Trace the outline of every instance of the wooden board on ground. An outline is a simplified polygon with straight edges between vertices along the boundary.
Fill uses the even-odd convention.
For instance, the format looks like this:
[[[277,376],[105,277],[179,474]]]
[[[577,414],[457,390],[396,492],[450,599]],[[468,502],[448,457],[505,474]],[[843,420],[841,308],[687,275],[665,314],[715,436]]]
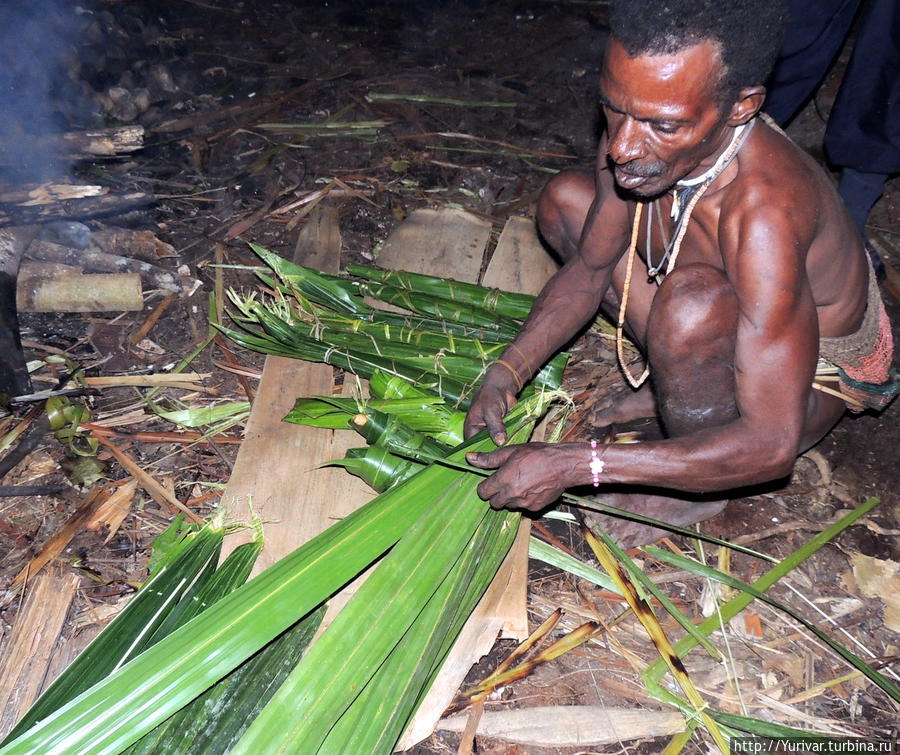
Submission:
[[[508,291],[537,294],[549,278],[558,270],[558,266],[545,249],[538,237],[534,221],[524,217],[515,216],[509,218],[502,232],[483,281],[485,285]]]
[[[483,285],[515,292],[538,294],[545,284],[558,268],[549,256],[538,237],[534,221],[528,218],[513,216],[508,219],[482,281]],[[493,609],[494,614],[503,621],[501,628],[501,637],[525,640],[528,635],[527,610],[527,543],[531,522],[523,521],[519,530],[526,530],[526,535],[518,538],[508,559],[511,571],[509,588],[505,590],[493,585],[485,597],[489,599],[496,593],[497,604]]]
[[[294,425],[281,421],[299,396],[332,395],[334,383],[332,366],[279,357],[268,356],[234,469],[222,499],[230,520],[249,521],[254,514],[264,521],[265,545],[254,569],[254,575],[270,566],[342,517],[350,513],[372,497],[372,492],[365,484],[338,468],[318,468],[322,463],[342,456],[353,440],[352,434]],[[295,261],[329,272],[338,272],[341,243],[336,212],[321,204],[313,213],[298,239]],[[228,553],[250,537],[246,531],[227,536],[223,554]]]
[[[466,282],[476,282],[480,271],[485,248],[491,232],[492,223],[460,210],[440,210],[420,209],[415,211],[391,233],[379,252],[376,261],[378,265],[385,268],[405,270],[450,278]]]
[[[257,574],[372,498],[374,493],[362,482],[339,468],[318,468],[321,463],[343,456],[346,449],[361,442],[353,433],[303,427],[281,422],[297,397],[333,393],[333,370],[330,366],[268,356],[239,453],[222,501],[230,520],[249,521],[254,514],[264,521],[265,545],[253,573]],[[382,265],[418,270],[474,282],[492,226],[488,222],[459,211],[418,210],[397,228],[385,243],[379,261]],[[341,243],[337,213],[325,203],[313,211],[298,240],[294,261],[328,272],[338,271]],[[223,556],[250,538],[246,531],[227,536]],[[325,625],[337,607],[352,594],[357,582],[332,602]]]
[[[266,364],[235,467],[222,499],[231,519],[248,521],[253,513],[263,519],[266,542],[254,573],[263,570],[373,497],[371,490],[341,469],[318,468],[323,462],[343,456],[345,449],[360,442],[352,433],[301,427],[280,421],[298,397],[333,392],[333,370],[328,366],[269,356]],[[526,601],[528,528],[523,526],[506,561],[461,636],[411,730],[423,732],[417,738],[428,736],[471,665],[490,649],[499,632],[522,639],[527,635]],[[459,210],[418,210],[395,229],[382,248],[377,261],[379,266],[425,273],[475,283],[491,231],[491,223]],[[551,272],[530,220],[512,217],[505,228],[483,282],[488,285],[537,293]],[[336,214],[316,211],[300,236],[296,261],[330,272],[336,270],[341,246]],[[248,538],[246,532],[226,537],[225,554]],[[331,605],[346,602],[353,586]]]
[[[398,745],[397,750],[408,749],[430,735],[444,711],[453,699],[470,668],[491,649],[498,635],[523,641],[528,636],[527,607],[528,544],[530,533],[530,521],[523,520],[510,552],[449,653],[440,672]],[[527,218],[511,217],[503,230],[482,283],[491,287],[536,294],[557,269],[539,241],[533,221]]]
[[[48,670],[56,643],[81,579],[78,574],[52,564],[29,584],[24,606],[19,612],[3,652],[0,656],[0,740],[9,732],[38,696],[48,678]]]

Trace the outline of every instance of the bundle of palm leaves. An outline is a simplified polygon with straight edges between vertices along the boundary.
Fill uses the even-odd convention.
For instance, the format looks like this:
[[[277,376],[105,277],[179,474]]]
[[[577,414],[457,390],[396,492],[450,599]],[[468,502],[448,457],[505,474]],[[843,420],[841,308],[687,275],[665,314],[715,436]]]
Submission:
[[[334,364],[371,381],[372,399],[301,398],[287,419],[316,426],[356,428],[369,444],[336,462],[366,478],[380,495],[246,584],[201,602],[150,579],[128,607],[139,606],[144,596],[194,607],[157,633],[158,612],[149,605],[134,622],[103,633],[128,644],[128,652],[71,685],[62,678],[65,694],[45,696],[9,737],[0,752],[168,752],[173,738],[193,720],[191,731],[209,731],[210,725],[196,723],[212,710],[222,718],[235,711],[236,724],[217,717],[213,727],[228,731],[203,752],[390,752],[427,691],[458,634],[507,554],[517,531],[518,514],[491,510],[475,493],[480,477],[465,468],[465,452],[495,448],[484,434],[462,443],[462,414],[483,372],[514,336],[531,298],[507,294],[422,276],[373,280],[380,271],[356,269],[356,278],[332,277],[288,263],[260,247],[254,247],[270,268],[259,272],[269,296],[230,294],[238,330],[218,326],[240,345],[263,352]],[[541,372],[507,420],[510,442],[525,442],[547,402],[547,390],[558,388],[565,362],[564,354]],[[268,670],[296,661],[297,637],[306,641],[328,599],[376,561],[377,567],[339,615],[275,690]],[[172,585],[195,584],[191,571],[166,567]],[[378,298],[410,310],[406,315],[371,306],[363,297]],[[226,694],[235,674],[240,674],[241,695]],[[90,647],[82,668],[107,651]],[[208,554],[194,557],[207,572],[215,560]],[[122,637],[154,635],[152,643],[131,643]],[[204,542],[211,537],[206,528],[190,539]],[[282,647],[282,654],[271,660],[272,647]]]

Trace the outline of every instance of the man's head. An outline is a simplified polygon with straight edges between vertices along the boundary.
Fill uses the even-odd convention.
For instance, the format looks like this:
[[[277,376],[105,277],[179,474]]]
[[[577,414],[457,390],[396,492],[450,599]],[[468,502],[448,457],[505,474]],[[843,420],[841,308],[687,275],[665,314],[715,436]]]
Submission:
[[[762,86],[770,73],[780,50],[786,18],[786,0],[615,0],[610,19],[612,37],[624,47],[629,56],[673,54],[704,41],[712,42],[718,49],[722,72],[716,87],[724,108],[729,106],[743,88]]]
[[[682,178],[702,170],[722,150],[736,127],[754,117],[765,97],[764,82],[779,47],[784,17],[782,0],[721,0],[718,5],[708,0],[617,0],[612,15],[612,33],[601,77],[601,95],[608,126],[608,153],[620,186],[646,197],[663,191]]]

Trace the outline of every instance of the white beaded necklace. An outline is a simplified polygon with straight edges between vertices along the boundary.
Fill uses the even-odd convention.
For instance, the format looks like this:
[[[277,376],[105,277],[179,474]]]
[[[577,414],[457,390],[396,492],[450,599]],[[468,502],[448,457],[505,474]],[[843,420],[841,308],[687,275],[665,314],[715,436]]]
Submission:
[[[650,260],[653,206],[658,200],[648,202],[648,217],[646,234],[648,275],[658,284],[673,270],[694,208],[708,188],[724,171],[735,157],[745,142],[755,123],[754,119],[735,128],[729,144],[709,169],[699,176],[679,181],[672,188],[673,200],[671,215],[674,219],[673,233],[658,264],[654,266]],[[649,366],[645,368],[640,377],[636,378],[632,375],[625,362],[623,344],[623,331],[640,225],[644,203],[637,201],[626,267],[626,272],[616,329],[616,348],[619,365],[632,388],[639,388],[649,376]],[[665,274],[660,273],[665,265]]]

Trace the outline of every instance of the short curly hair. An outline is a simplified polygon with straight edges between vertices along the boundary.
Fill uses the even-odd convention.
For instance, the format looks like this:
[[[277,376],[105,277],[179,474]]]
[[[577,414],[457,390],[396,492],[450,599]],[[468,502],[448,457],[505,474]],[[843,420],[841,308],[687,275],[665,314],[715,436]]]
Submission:
[[[763,85],[771,72],[780,49],[787,17],[787,0],[614,0],[610,21],[612,35],[632,57],[641,54],[670,54],[703,41],[711,41],[719,45],[724,67],[717,94],[724,103],[730,102],[743,87]]]

